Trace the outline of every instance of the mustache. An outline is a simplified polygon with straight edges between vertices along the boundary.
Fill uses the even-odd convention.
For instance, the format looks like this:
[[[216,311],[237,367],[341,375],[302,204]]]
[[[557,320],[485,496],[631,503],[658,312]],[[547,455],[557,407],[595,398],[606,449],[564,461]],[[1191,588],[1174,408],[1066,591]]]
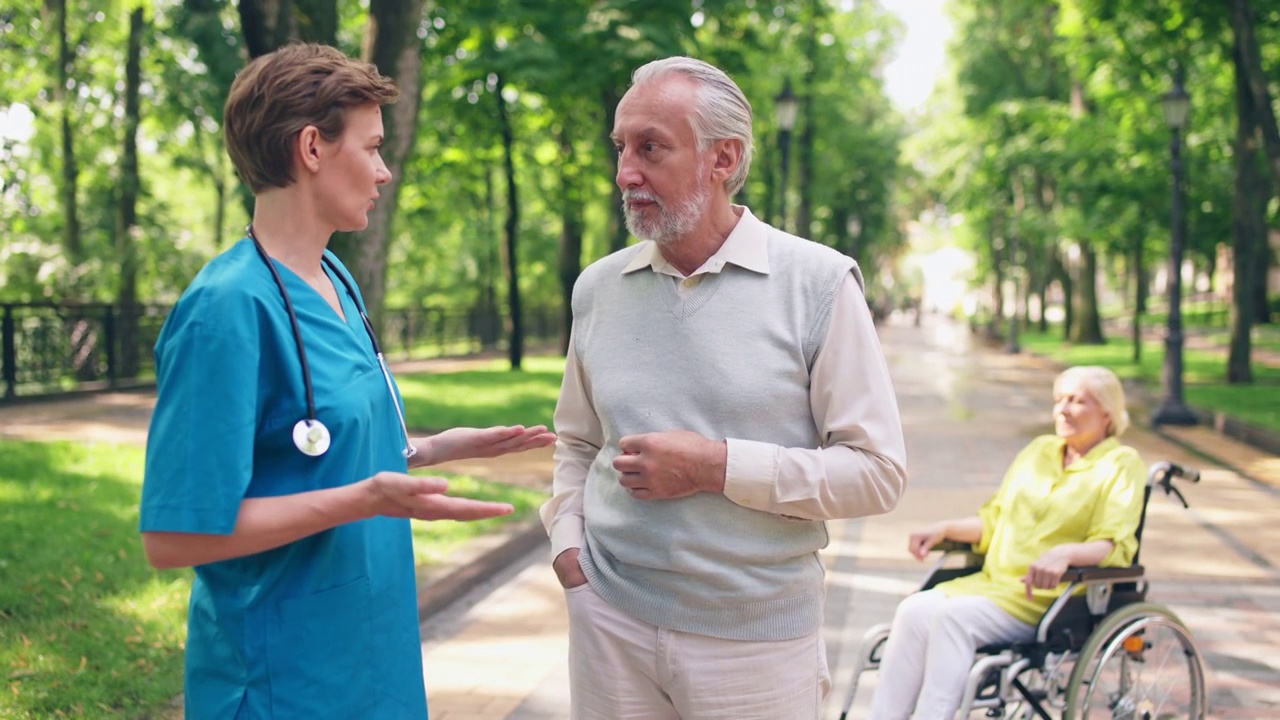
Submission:
[[[630,189],[622,191],[622,199],[624,203],[635,201],[655,202],[661,204],[660,198],[655,194],[646,190],[634,189]]]

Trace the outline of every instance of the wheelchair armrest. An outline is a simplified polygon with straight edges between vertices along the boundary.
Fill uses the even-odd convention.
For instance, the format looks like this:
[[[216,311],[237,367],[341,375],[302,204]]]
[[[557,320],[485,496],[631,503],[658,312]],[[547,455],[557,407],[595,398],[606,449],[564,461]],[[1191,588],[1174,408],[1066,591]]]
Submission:
[[[1070,567],[1064,575],[1063,581],[1073,583],[1086,583],[1098,581],[1104,581],[1111,582],[1142,579],[1145,569],[1140,565],[1134,565],[1129,567],[1100,567],[1096,566],[1080,567]]]
[[[1066,590],[1052,603],[1038,624],[1036,642],[1041,643],[1046,642],[1050,628],[1071,602],[1083,600],[1088,613],[1096,618],[1100,618],[1109,610],[1113,593],[1118,585],[1144,579],[1144,568],[1140,564],[1127,567],[1069,567],[1061,581],[1068,583]],[[1074,591],[1082,588],[1087,590],[1083,595],[1077,595]]]
[[[945,554],[956,553],[962,553],[977,554],[973,552],[973,544],[950,540],[944,540],[931,548],[931,551],[940,551]]]
[[[930,551],[941,551],[942,555],[934,564],[926,580],[920,589],[928,590],[941,583],[960,577],[976,573],[981,570],[984,562],[984,556],[973,552],[972,544],[946,540],[932,547]],[[956,566],[957,561],[949,561],[950,558],[961,558],[960,565]]]

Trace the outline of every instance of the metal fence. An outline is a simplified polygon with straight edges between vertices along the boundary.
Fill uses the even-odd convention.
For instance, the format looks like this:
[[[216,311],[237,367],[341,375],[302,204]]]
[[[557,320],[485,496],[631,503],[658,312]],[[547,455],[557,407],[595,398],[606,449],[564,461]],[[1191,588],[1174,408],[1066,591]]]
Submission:
[[[104,304],[37,303],[0,303],[0,382],[4,383],[0,403],[29,397],[154,383],[153,349],[170,307],[166,306],[135,306],[128,308]],[[508,335],[506,319],[498,312],[469,309],[433,308],[387,309],[380,344],[390,360],[407,360],[471,354],[487,350],[506,350]],[[527,345],[543,345],[559,338],[561,319],[557,308],[532,308],[524,314],[524,337]]]

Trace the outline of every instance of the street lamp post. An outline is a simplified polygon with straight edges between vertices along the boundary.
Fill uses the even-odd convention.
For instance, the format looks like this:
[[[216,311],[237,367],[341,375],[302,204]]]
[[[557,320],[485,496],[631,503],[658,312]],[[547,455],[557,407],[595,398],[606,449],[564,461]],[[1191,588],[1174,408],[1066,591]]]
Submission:
[[[798,110],[798,101],[788,80],[784,84],[782,91],[775,99],[775,110],[779,133],[778,139],[781,161],[780,195],[781,199],[780,228],[785,231],[787,223],[787,192],[791,133],[796,121]]]
[[[1181,311],[1181,280],[1186,227],[1184,208],[1184,183],[1182,157],[1182,138],[1190,108],[1189,98],[1184,88],[1182,70],[1175,73],[1174,88],[1162,98],[1165,117],[1171,132],[1172,209],[1171,218],[1172,231],[1170,250],[1169,305],[1164,359],[1162,373],[1164,396],[1152,419],[1153,425],[1193,425],[1197,423],[1196,415],[1185,404],[1183,396],[1183,337]]]

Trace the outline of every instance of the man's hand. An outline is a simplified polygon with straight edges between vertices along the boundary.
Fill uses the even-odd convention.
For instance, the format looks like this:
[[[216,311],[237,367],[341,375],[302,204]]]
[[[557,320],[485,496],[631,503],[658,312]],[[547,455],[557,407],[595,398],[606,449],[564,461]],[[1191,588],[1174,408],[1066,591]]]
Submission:
[[[412,467],[425,467],[449,461],[476,458],[488,458],[513,453],[517,453],[550,445],[555,442],[556,436],[544,426],[525,427],[520,425],[482,428],[459,427],[447,430],[426,438],[418,438],[413,441],[418,451],[410,460]]]
[[[489,502],[445,495],[448,485],[446,479],[435,477],[423,477],[391,472],[381,472],[361,482],[368,509],[369,516],[384,516],[430,520],[450,519],[464,521],[476,520],[507,515],[513,513],[513,506],[506,503]]]
[[[553,568],[561,585],[565,590],[584,585],[587,581],[578,560],[580,552],[580,548],[569,548],[560,553],[553,561]]]
[[[714,441],[690,431],[666,431],[621,437],[619,443],[623,454],[614,459],[613,467],[621,473],[619,482],[636,499],[647,500],[681,498],[704,492],[723,492],[727,457],[727,445],[723,442]]]
[[[1047,551],[1031,564],[1027,573],[1022,580],[1024,584],[1027,599],[1031,601],[1033,594],[1033,588],[1046,589],[1054,589],[1060,584],[1064,575],[1071,564],[1072,558],[1070,548],[1064,544],[1052,548]]]

